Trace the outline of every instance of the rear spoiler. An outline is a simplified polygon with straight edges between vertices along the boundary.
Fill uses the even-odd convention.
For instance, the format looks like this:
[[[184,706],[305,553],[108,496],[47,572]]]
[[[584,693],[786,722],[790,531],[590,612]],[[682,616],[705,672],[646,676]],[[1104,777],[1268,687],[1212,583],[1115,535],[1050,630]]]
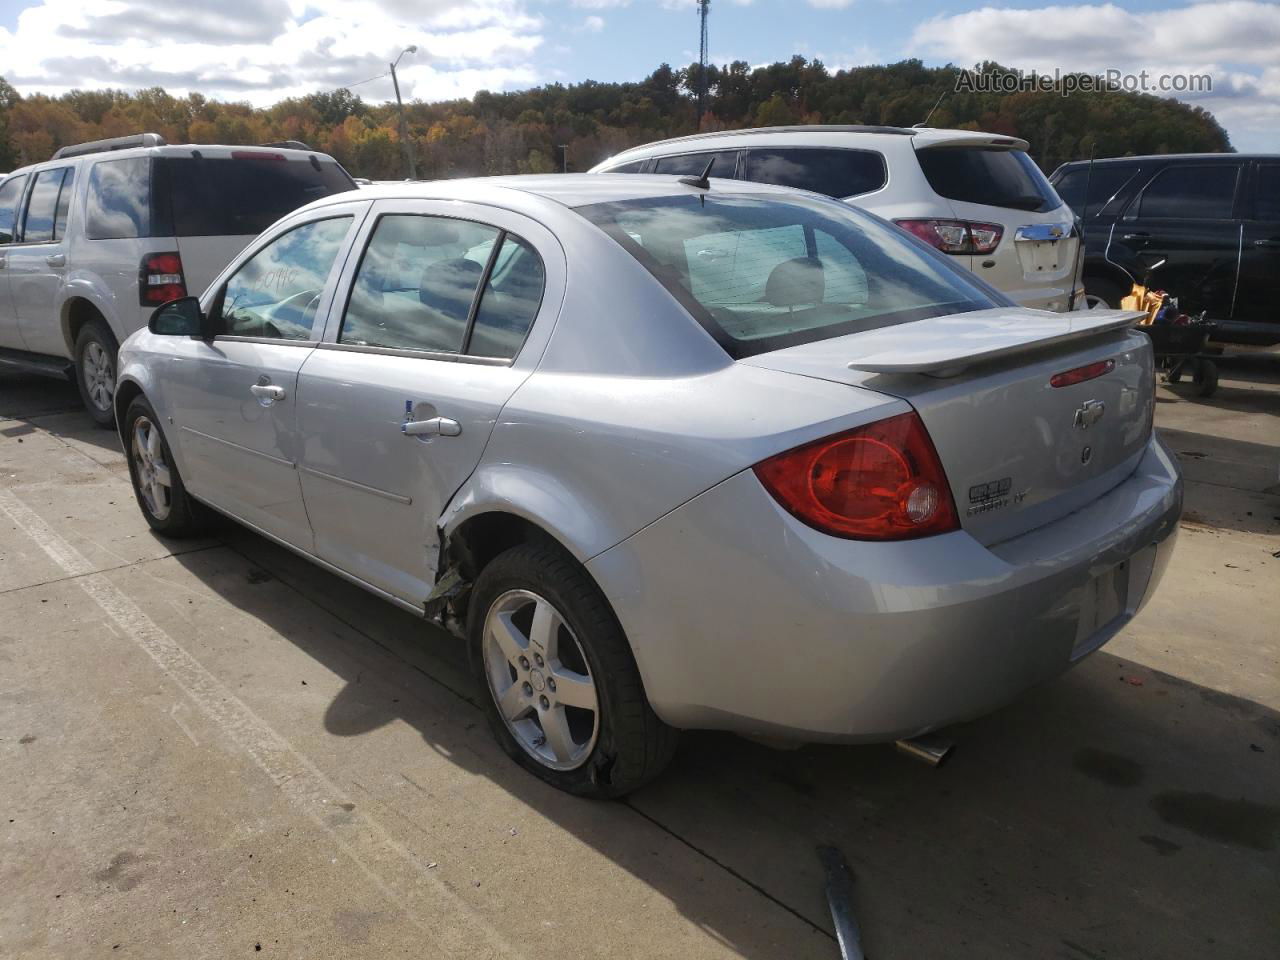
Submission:
[[[913,142],[913,146],[917,151],[965,147],[989,147],[1025,151],[1029,150],[1029,142],[1019,138],[998,136],[990,134],[975,133],[970,136],[960,135],[934,140],[918,138]]]
[[[850,370],[887,374],[923,374],[941,377],[953,376],[973,365],[1040,351],[1074,341],[1092,339],[1130,327],[1146,313],[1137,311],[1085,310],[1055,314],[998,308],[933,318],[862,333],[852,340],[862,355],[847,364]]]

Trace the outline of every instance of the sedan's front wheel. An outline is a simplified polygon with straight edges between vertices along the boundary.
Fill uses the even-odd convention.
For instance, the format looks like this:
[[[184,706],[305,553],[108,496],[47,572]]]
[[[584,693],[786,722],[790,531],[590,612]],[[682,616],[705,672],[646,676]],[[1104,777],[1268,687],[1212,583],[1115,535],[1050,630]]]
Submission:
[[[607,602],[583,568],[553,544],[525,544],[506,551],[487,565],[476,580],[467,620],[475,664],[486,689],[485,710],[495,735],[510,757],[547,782],[574,794],[601,798],[618,797],[642,785],[660,772],[674,752],[677,731],[661,722],[649,706],[630,647]]]
[[[175,464],[155,411],[142,396],[133,399],[126,412],[123,434],[131,477],[137,501],[149,525],[163,535],[180,538],[197,535],[207,529],[210,517],[208,509],[190,497]]]

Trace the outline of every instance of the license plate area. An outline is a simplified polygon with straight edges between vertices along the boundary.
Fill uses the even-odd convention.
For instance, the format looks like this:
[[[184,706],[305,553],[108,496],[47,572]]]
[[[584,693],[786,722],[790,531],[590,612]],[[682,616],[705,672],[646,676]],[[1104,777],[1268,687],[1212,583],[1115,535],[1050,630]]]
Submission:
[[[1058,273],[1062,267],[1061,245],[1059,240],[1023,240],[1017,245],[1025,274]]]
[[[1128,617],[1128,597],[1132,561],[1126,560],[1091,579],[1083,588],[1076,637],[1070,659],[1074,661],[1096,649],[1108,640]]]

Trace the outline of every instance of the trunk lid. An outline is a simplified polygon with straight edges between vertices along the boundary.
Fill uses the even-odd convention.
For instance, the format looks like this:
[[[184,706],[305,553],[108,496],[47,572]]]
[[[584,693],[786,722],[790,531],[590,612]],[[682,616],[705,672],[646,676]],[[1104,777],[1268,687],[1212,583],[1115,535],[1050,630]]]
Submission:
[[[738,362],[858,386],[907,400],[920,415],[942,460],[962,527],[983,544],[996,543],[1066,516],[1105,493],[1133,472],[1150,437],[1154,398],[1154,376],[1150,340],[1129,328],[1138,314],[1119,311],[1085,311],[1069,314],[998,308],[913,322],[753,356]],[[1054,376],[1100,362],[1106,371],[1085,381],[1053,387]]]

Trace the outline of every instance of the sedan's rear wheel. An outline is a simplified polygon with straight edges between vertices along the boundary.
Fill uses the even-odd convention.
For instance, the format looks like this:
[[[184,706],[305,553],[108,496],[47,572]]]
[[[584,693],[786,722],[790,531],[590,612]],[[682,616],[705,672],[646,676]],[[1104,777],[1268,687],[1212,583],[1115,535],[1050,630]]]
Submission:
[[[486,689],[485,710],[495,735],[510,757],[544,780],[570,793],[601,798],[622,796],[658,775],[673,753],[678,732],[662,723],[649,706],[630,647],[608,604],[584,569],[554,544],[519,545],[498,556],[478,575],[472,595],[468,623],[474,661]]]
[[[159,533],[173,537],[187,537],[196,535],[207,529],[211,516],[207,508],[190,497],[174,462],[158,418],[151,405],[140,395],[132,401],[125,414],[123,435],[126,444],[130,474],[137,501],[149,525]]]

